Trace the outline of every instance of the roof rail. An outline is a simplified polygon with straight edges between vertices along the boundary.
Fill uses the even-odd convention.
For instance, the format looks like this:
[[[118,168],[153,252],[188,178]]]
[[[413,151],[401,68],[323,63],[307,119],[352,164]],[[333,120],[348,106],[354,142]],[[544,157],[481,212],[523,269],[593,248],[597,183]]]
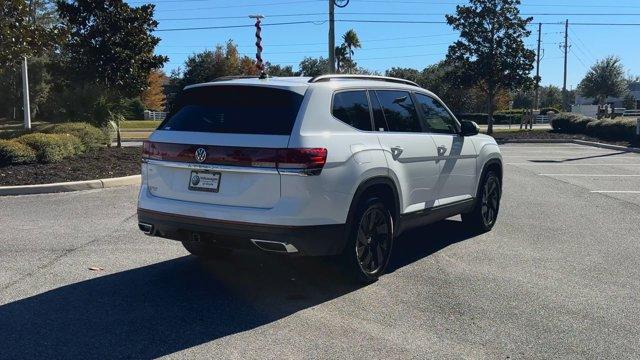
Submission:
[[[335,74],[331,75],[322,75],[314,77],[309,80],[309,83],[313,83],[325,81],[329,81],[333,79],[342,79],[365,80],[372,80],[399,83],[413,86],[420,87],[417,83],[408,80],[397,78],[384,76],[364,75]]]
[[[268,77],[269,76],[257,75],[234,75],[232,76],[224,76],[216,78],[211,82],[214,82],[225,81],[241,79],[264,79]]]

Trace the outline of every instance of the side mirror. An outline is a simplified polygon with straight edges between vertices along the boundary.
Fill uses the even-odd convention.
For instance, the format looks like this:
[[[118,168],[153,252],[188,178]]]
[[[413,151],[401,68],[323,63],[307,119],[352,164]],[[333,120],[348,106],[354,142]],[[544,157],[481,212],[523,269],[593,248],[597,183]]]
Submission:
[[[480,129],[476,122],[466,120],[462,120],[461,123],[461,133],[459,133],[463,136],[473,136],[479,134]]]

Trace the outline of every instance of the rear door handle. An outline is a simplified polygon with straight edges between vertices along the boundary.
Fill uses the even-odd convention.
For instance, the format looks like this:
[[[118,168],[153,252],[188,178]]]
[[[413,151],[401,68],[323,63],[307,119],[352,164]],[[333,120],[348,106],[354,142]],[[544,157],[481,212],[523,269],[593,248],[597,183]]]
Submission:
[[[401,147],[399,146],[394,146],[389,149],[391,149],[392,157],[395,160],[397,160],[403,152],[405,150]]]
[[[447,150],[448,150],[446,146],[442,145],[437,147],[439,157],[440,156],[441,156],[445,154],[446,154]]]

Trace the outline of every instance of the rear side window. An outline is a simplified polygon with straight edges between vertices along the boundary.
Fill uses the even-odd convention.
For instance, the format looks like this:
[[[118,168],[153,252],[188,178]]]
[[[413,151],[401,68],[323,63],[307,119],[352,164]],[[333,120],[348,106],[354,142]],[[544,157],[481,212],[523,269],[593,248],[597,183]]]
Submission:
[[[332,112],[333,116],[345,123],[357,129],[367,131],[371,131],[371,118],[369,108],[369,104],[366,92],[364,90],[360,91],[347,91],[339,92],[334,95]]]
[[[291,91],[266,87],[250,86],[214,86],[199,87],[186,90],[178,101],[177,111],[169,116],[160,126],[161,130],[204,132],[215,133],[260,134],[269,135],[290,135],[304,96]]]
[[[378,90],[374,92],[377,94],[382,107],[385,119],[390,131],[395,132],[422,132],[417,113],[414,103],[409,92],[390,90]]]

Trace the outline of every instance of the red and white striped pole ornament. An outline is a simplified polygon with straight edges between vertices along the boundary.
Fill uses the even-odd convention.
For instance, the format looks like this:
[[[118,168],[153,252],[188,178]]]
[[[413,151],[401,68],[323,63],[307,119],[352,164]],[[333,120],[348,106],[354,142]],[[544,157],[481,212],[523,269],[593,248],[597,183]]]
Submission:
[[[257,68],[260,73],[260,78],[266,78],[267,76],[264,65],[262,57],[262,53],[263,49],[262,44],[261,29],[262,31],[261,24],[261,20],[265,17],[261,15],[250,15],[249,17],[256,20],[255,27],[256,27],[256,31],[255,35],[256,39],[256,43],[255,44],[257,49],[256,56],[256,62]]]

